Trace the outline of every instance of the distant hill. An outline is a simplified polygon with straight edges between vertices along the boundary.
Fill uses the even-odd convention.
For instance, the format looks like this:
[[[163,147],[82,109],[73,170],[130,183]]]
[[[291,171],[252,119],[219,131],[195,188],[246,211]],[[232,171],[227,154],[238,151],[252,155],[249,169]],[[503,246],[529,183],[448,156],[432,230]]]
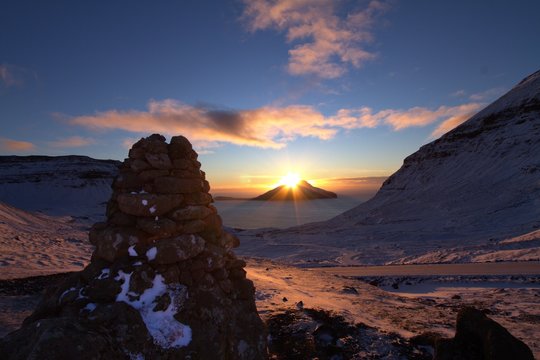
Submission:
[[[4,202],[27,211],[38,211],[51,215],[90,216],[103,216],[106,202],[111,194],[111,184],[113,179],[118,173],[119,161],[111,160],[99,160],[84,156],[0,156],[0,201]]]
[[[252,199],[252,200],[267,201],[282,201],[303,200],[328,199],[337,198],[337,194],[320,188],[314,187],[305,180],[301,180],[295,187],[291,187],[284,185],[279,186],[263,194]]]

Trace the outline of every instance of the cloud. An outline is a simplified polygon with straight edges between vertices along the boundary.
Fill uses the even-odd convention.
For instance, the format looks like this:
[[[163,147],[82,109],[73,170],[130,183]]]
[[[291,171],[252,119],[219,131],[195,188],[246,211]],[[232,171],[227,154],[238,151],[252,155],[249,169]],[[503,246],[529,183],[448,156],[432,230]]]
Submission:
[[[442,122],[431,136],[437,136],[464,121],[484,105],[480,103],[470,103],[457,106],[441,106],[435,109],[416,107],[404,110],[396,109],[387,109],[375,111],[368,107],[353,109],[340,109],[334,115],[326,116],[314,107],[306,105],[292,105],[284,107],[268,106],[255,109],[239,110],[227,110],[210,107],[196,107],[174,100],[169,99],[160,101],[150,100],[147,111],[125,110],[127,111],[111,110],[90,115],[77,116],[66,120],[71,124],[95,130],[122,130],[142,135],[155,132],[170,136],[180,134],[187,136],[192,142],[197,150],[210,153],[211,149],[226,143],[245,146],[279,149],[298,138],[310,137],[325,140],[334,138],[338,131],[387,126],[396,131],[411,127],[423,127],[438,122]],[[91,139],[79,138],[70,141],[58,141],[57,144],[88,144]],[[135,141],[129,137],[124,145],[131,144]]]
[[[32,142],[14,140],[6,138],[0,138],[0,150],[6,151],[21,152],[26,152],[35,149],[35,145]]]
[[[147,111],[122,111],[112,110],[87,116],[79,116],[71,119],[70,123],[92,129],[119,129],[131,132],[145,134],[149,132],[157,132],[170,135],[183,134],[191,139],[196,147],[215,147],[222,143],[227,143],[277,149],[285,147],[287,143],[299,137],[313,137],[325,140],[333,137],[338,130],[325,127],[325,117],[311,106],[296,105],[279,108],[270,106],[257,109],[240,111],[216,109],[204,107],[194,107],[171,99],[160,101],[150,101]]]
[[[4,84],[7,87],[9,87],[22,84],[20,80],[15,76],[12,66],[10,66],[6,64],[0,64],[0,82]]]
[[[450,96],[455,97],[462,97],[466,96],[467,92],[463,89],[459,89],[461,90],[458,90],[450,94]]]
[[[331,126],[341,127],[346,129],[369,128],[373,128],[384,124],[390,126],[396,131],[411,127],[423,127],[442,120],[445,122],[450,121],[457,122],[457,119],[464,121],[484,105],[476,102],[451,107],[441,106],[434,110],[423,107],[415,107],[404,110],[387,109],[375,112],[371,108],[365,107],[357,109],[352,109],[339,110],[335,116],[330,118],[328,122]]]
[[[91,138],[87,138],[79,136],[73,136],[69,137],[60,139],[53,141],[48,142],[47,144],[52,147],[61,148],[69,148],[82,147],[90,145],[95,144],[95,140]]]
[[[3,86],[7,88],[12,87],[22,87],[26,83],[32,81],[37,81],[37,75],[35,72],[20,66],[8,64],[4,63],[5,64],[0,64],[0,86]]]
[[[486,104],[481,104],[473,103],[471,104],[463,105],[459,107],[460,109],[458,110],[451,116],[438,125],[438,127],[432,132],[431,137],[436,139],[466,121]]]
[[[286,38],[292,47],[289,52],[288,72],[293,75],[304,75],[313,74],[322,78],[336,78],[342,76],[347,70],[347,66],[360,67],[366,62],[375,58],[375,54],[366,50],[363,45],[372,41],[373,37],[371,31],[376,17],[387,9],[387,5],[381,1],[373,0],[363,9],[350,12],[343,16],[339,16],[336,8],[337,2],[333,0],[244,0],[245,8],[243,14],[243,18],[247,23],[249,30],[254,31],[269,29],[275,29],[286,32]]]
[[[506,89],[502,87],[495,87],[482,92],[477,93],[470,95],[470,99],[474,101],[481,101],[492,100],[498,97],[504,93],[507,89]]]

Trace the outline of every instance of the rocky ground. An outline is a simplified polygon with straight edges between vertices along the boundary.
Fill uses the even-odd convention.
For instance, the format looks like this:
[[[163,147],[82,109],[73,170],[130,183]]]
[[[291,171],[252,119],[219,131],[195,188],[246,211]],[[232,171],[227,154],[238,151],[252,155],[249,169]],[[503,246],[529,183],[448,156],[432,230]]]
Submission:
[[[300,269],[265,260],[248,259],[247,276],[255,282],[257,308],[269,331],[269,348],[274,359],[303,358],[302,354],[310,354],[321,359],[355,359],[431,359],[432,348],[411,343],[410,339],[425,332],[434,332],[447,337],[453,337],[458,310],[465,306],[473,306],[482,310],[529,346],[536,357],[540,357],[540,311],[537,305],[540,300],[540,289],[522,287],[514,288],[490,288],[470,287],[464,282],[463,287],[426,296],[422,294],[392,293],[361,280],[332,275],[306,269]],[[29,315],[39,300],[43,289],[67,276],[61,274],[52,276],[0,281],[0,337],[18,327],[24,318]],[[400,288],[407,288],[402,282]]]

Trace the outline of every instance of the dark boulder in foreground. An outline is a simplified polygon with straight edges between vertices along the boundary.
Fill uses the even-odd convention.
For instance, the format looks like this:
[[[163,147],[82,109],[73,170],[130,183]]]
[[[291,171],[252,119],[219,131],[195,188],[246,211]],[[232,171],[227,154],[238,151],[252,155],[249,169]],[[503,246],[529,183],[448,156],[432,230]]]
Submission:
[[[452,339],[443,338],[436,334],[432,333],[426,333],[416,337],[413,341],[423,344],[433,346],[435,350],[434,360],[506,360],[510,359],[515,360],[535,360],[532,352],[526,344],[512,335],[502,326],[493,320],[489,318],[481,311],[471,307],[465,307],[458,312],[455,337]]]
[[[293,201],[304,200],[327,199],[337,198],[337,194],[311,185],[306,180],[301,180],[296,186],[290,187],[286,185],[282,185],[252,199],[252,200],[273,201]]]
[[[2,359],[264,359],[267,355],[265,330],[255,305],[253,283],[246,278],[245,262],[236,258],[231,249],[239,244],[238,239],[223,230],[221,219],[213,206],[208,183],[189,141],[181,136],[173,137],[169,145],[161,135],[153,135],[136,143],[120,168],[120,172],[113,184],[113,194],[107,206],[107,222],[95,224],[90,231],[90,241],[95,247],[91,262],[83,271],[72,274],[58,285],[48,288],[39,306],[20,329],[0,340],[0,352]]]

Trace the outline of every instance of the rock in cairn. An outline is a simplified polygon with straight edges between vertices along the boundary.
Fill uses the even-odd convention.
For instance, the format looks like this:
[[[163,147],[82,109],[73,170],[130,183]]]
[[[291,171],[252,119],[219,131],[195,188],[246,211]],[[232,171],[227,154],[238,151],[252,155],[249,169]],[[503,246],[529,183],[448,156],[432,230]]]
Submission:
[[[113,194],[107,206],[107,223],[96,223],[90,231],[90,241],[95,247],[91,262],[82,272],[76,273],[58,287],[49,289],[35,312],[25,320],[23,327],[0,341],[0,352],[8,359],[144,359],[266,359],[266,336],[255,306],[253,283],[246,278],[245,262],[236,258],[231,249],[239,245],[238,238],[222,230],[222,221],[212,203],[209,184],[200,168],[196,153],[185,137],[175,136],[168,145],[163,136],[155,134],[137,142],[120,168],[120,172],[113,184]]]

